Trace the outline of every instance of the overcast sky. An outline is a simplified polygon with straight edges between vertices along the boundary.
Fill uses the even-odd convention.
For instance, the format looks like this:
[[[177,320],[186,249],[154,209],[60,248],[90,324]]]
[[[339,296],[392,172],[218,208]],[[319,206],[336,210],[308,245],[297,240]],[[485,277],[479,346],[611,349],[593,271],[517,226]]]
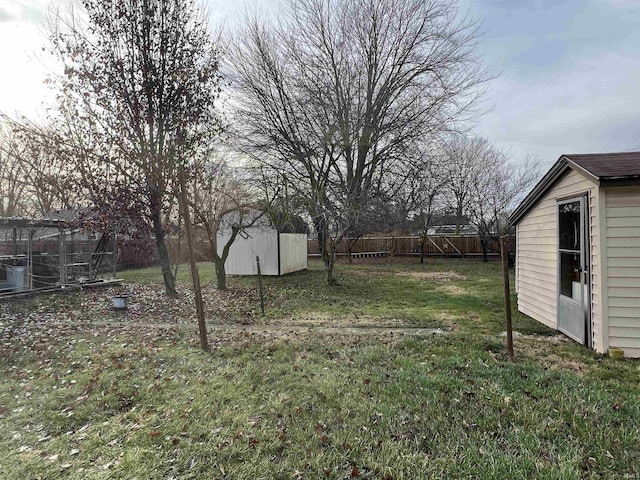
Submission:
[[[510,152],[514,161],[520,161],[528,154],[537,155],[547,167],[563,153],[577,153],[640,150],[640,48],[640,9],[636,0],[460,0],[461,10],[481,21],[484,34],[478,52],[492,74],[498,77],[491,82],[486,101],[491,110],[478,121],[475,131]],[[42,83],[47,69],[42,65],[43,26],[49,6],[68,3],[73,0],[0,0],[0,111],[8,113],[20,112],[33,117],[42,112],[41,103],[51,97]],[[208,0],[208,8],[215,21],[236,17],[243,2],[231,0]],[[257,0],[266,10],[277,11],[279,0]]]

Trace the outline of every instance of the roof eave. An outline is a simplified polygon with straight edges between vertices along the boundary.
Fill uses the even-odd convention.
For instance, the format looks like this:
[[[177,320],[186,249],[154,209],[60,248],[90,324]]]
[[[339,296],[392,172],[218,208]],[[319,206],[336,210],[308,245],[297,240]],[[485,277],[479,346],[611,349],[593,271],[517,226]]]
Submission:
[[[570,167],[566,156],[562,155],[551,168],[542,178],[531,191],[522,201],[509,217],[509,221],[512,225],[516,225],[561,178]]]
[[[627,177],[606,177],[600,179],[600,185],[604,187],[610,187],[633,186],[640,185],[640,176],[629,176]]]
[[[589,179],[597,185],[599,185],[601,179],[588,170],[573,161],[567,156],[563,156],[567,161],[568,165],[574,170],[580,173],[584,176]]]

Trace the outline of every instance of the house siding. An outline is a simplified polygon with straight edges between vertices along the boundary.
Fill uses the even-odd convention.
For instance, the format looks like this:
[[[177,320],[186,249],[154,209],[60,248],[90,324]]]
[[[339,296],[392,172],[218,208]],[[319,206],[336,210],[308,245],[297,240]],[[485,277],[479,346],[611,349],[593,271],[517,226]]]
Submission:
[[[587,193],[590,222],[589,229],[590,242],[589,251],[591,268],[590,275],[592,284],[591,295],[592,326],[594,347],[598,344],[596,337],[598,330],[600,294],[597,288],[599,284],[599,226],[598,222],[599,194],[597,185],[576,171],[569,170],[547,194],[520,221],[517,226],[516,285],[518,300],[518,310],[552,328],[557,328],[557,290],[558,276],[557,227],[557,199]]]
[[[606,206],[606,259],[607,267],[608,333],[609,347],[623,349],[626,357],[640,357],[640,208],[640,187],[627,187],[605,188]]]

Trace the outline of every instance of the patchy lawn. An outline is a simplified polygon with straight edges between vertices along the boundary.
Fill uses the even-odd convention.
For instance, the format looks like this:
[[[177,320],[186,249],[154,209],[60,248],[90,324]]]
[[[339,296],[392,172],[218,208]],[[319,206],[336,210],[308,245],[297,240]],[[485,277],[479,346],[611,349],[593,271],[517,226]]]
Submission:
[[[517,362],[510,364],[504,358],[502,290],[499,265],[460,261],[434,261],[425,265],[382,260],[338,267],[340,286],[327,290],[321,265],[312,261],[310,270],[279,278],[266,278],[267,317],[261,317],[257,287],[253,278],[231,278],[229,292],[216,292],[211,265],[201,265],[212,354],[200,352],[186,268],[181,268],[181,300],[164,298],[156,269],[125,272],[126,284],[116,289],[59,295],[0,304],[0,470],[2,478],[318,479],[513,478],[640,478],[640,362],[606,358],[587,351],[528,318],[515,314]],[[130,311],[122,316],[109,310],[114,293],[130,293]]]

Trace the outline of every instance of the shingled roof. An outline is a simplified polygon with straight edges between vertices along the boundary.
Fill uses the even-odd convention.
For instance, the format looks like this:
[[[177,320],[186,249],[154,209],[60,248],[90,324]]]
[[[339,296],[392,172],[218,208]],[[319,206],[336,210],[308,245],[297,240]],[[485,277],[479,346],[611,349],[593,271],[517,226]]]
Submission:
[[[607,182],[612,180],[640,178],[640,152],[623,152],[619,153],[583,154],[568,154],[563,156],[595,177],[599,180]]]
[[[574,154],[562,155],[514,211],[509,218],[512,224],[517,224],[538,202],[566,173],[570,169],[578,171],[600,186],[617,186],[640,185],[640,152],[620,152],[618,153]]]

